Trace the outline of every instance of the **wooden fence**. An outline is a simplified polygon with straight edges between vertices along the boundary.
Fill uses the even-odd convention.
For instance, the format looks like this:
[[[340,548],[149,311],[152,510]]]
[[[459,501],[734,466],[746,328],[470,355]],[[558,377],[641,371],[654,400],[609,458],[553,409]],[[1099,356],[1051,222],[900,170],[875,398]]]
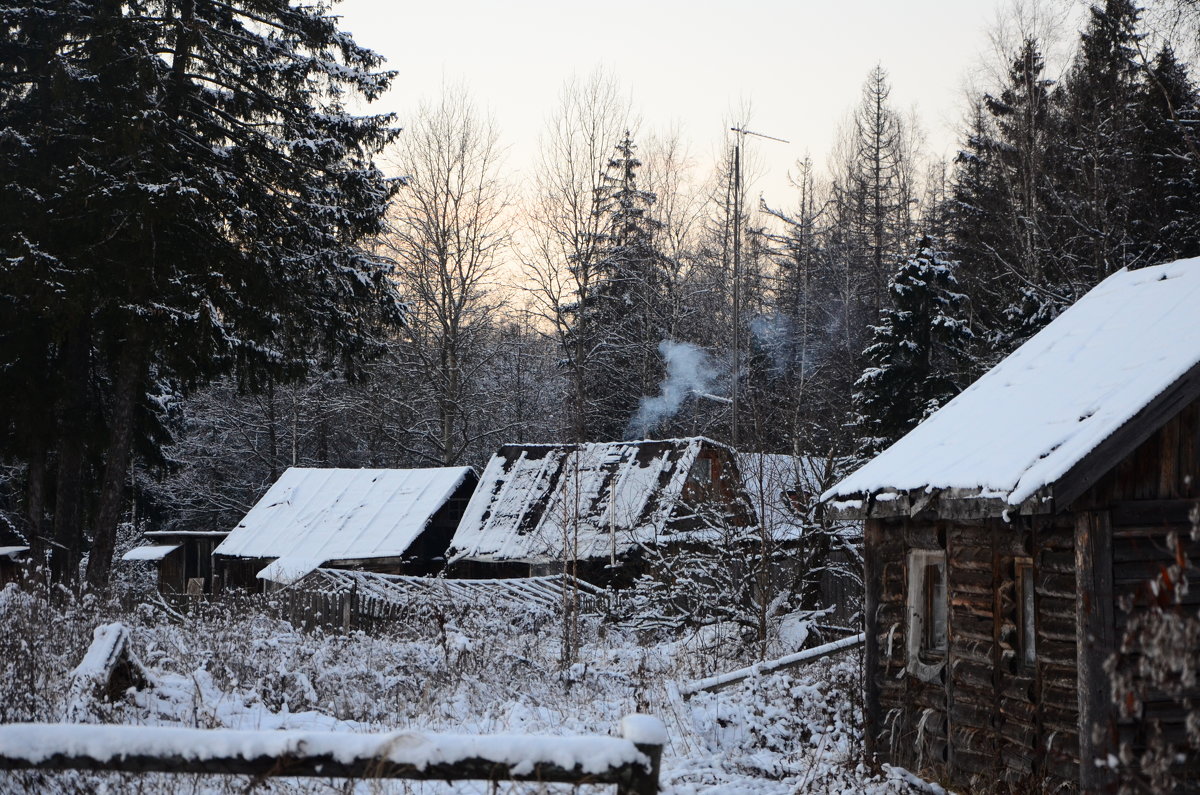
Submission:
[[[296,585],[270,594],[270,601],[281,616],[296,625],[311,628],[316,626],[369,630],[391,623],[411,620],[436,610],[451,612],[503,604],[553,612],[561,611],[566,598],[577,599],[582,612],[601,612],[608,609],[608,594],[599,588],[563,575],[507,579],[456,579],[427,578],[327,569],[318,569]]]
[[[280,731],[251,731],[73,724],[13,724],[0,726],[0,770],[76,770],[145,773],[244,775],[259,777],[309,777],[363,779],[464,780],[546,782],[616,786],[618,795],[650,795],[657,793],[661,756],[666,735],[660,720],[636,714],[622,721],[622,737],[469,736],[404,732],[380,734]]]

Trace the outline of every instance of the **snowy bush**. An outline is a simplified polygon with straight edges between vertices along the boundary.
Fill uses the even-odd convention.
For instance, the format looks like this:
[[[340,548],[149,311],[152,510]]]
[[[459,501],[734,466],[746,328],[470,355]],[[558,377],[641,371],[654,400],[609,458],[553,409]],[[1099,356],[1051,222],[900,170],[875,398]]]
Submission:
[[[146,605],[123,610],[117,602],[77,601],[48,592],[27,593],[11,587],[0,593],[0,619],[10,630],[0,640],[3,721],[58,721],[64,714],[70,672],[82,660],[96,624],[119,619],[130,628],[136,652],[156,683],[104,708],[99,719],[115,723],[237,729],[303,729],[359,732],[404,729],[474,733],[542,733],[570,735],[612,732],[624,715],[637,711],[658,715],[666,722],[670,740],[664,755],[664,792],[905,792],[900,782],[870,776],[858,768],[860,729],[857,656],[752,680],[719,692],[679,698],[676,683],[746,664],[753,656],[720,624],[652,640],[592,616],[581,619],[579,662],[562,668],[560,627],[534,610],[494,605],[448,611],[432,603],[412,612],[425,618],[380,627],[373,633],[299,629],[273,615],[271,605],[259,596],[196,603],[185,615]],[[0,789],[35,792],[165,791],[183,788],[199,792],[247,791],[245,779],[73,773],[12,775]],[[487,792],[487,785],[399,782],[374,782],[366,792]],[[271,792],[346,791],[340,783],[276,778],[249,787]]]

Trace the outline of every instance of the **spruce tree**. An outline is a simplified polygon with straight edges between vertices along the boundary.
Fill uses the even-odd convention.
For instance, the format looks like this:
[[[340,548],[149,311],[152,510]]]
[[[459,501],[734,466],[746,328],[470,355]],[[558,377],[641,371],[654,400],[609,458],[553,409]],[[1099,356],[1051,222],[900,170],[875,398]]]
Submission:
[[[953,251],[962,264],[963,282],[979,325],[986,330],[993,358],[1000,358],[1027,335],[1033,318],[1041,317],[1044,305],[1058,306],[1052,298],[1064,277],[1061,259],[1055,250],[1062,220],[1058,200],[1058,185],[1064,157],[1058,138],[1062,126],[1054,104],[1053,82],[1044,75],[1044,63],[1037,40],[1027,38],[1012,59],[1004,86],[996,93],[985,94],[977,103],[964,149],[958,154],[953,190]]]
[[[1132,234],[1131,190],[1135,166],[1133,155],[1138,133],[1133,111],[1139,76],[1138,49],[1142,34],[1138,31],[1140,11],[1131,0],[1105,0],[1104,5],[1092,5],[1078,54],[1066,81],[1064,130],[1069,162],[1062,191],[1064,198],[1064,251],[1069,263],[1063,291],[1070,301],[1112,272],[1128,265],[1135,265],[1139,248]]]
[[[657,196],[639,187],[637,171],[641,164],[631,137],[627,132],[613,154],[596,197],[594,211],[602,217],[591,270],[591,288],[569,308],[572,322],[566,344],[574,345],[581,340],[591,353],[583,379],[586,399],[585,441],[622,439],[628,430],[642,433],[646,429],[626,429],[642,395],[655,394],[664,369],[657,348],[667,335],[666,277],[665,262],[653,239],[660,224],[649,214]]]
[[[862,354],[869,363],[855,384],[854,402],[860,457],[865,461],[893,443],[957,394],[970,376],[969,350],[974,337],[965,316],[967,299],[960,291],[955,273],[959,264],[949,259],[935,240],[922,236],[912,256],[905,257],[888,286],[890,305],[882,311],[879,323],[872,328],[872,338]]]
[[[240,0],[220,4],[196,0],[108,0],[93,3],[41,0],[5,12],[7,34],[0,80],[0,151],[12,164],[0,186],[0,241],[6,264],[0,278],[3,311],[47,334],[4,349],[5,365],[48,361],[48,399],[30,407],[41,415],[30,427],[45,435],[5,451],[34,463],[39,445],[55,463],[57,573],[71,580],[91,526],[90,582],[106,582],[134,438],[148,432],[144,398],[154,378],[173,378],[186,386],[236,368],[246,387],[297,377],[325,358],[348,366],[372,344],[376,324],[396,316],[384,265],[357,245],[380,230],[380,216],[396,187],[372,164],[371,156],[395,134],[387,116],[355,117],[344,109],[348,96],[377,97],[391,81],[376,55],[357,46],[319,6],[294,6],[284,0]],[[6,366],[3,392],[16,389]]]
[[[1197,104],[1198,96],[1185,65],[1178,60],[1169,46],[1164,46],[1156,55],[1143,77],[1136,96],[1135,112],[1138,128],[1133,184],[1132,233],[1139,247],[1135,265],[1149,265],[1200,254],[1200,139],[1194,131],[1200,120]]]

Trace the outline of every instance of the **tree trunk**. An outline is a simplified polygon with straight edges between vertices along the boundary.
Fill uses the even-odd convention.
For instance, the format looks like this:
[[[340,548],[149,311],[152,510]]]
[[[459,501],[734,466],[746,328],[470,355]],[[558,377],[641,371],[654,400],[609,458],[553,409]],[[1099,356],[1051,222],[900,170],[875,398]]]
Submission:
[[[52,577],[59,582],[74,583],[77,578],[83,543],[83,483],[85,459],[85,429],[89,387],[90,332],[85,326],[77,326],[68,332],[63,347],[63,389],[59,409],[59,438],[53,547],[51,558]]]
[[[144,390],[147,368],[144,332],[134,326],[130,332],[120,351],[113,385],[114,399],[110,422],[108,447],[95,524],[93,542],[87,568],[87,582],[92,588],[101,589],[107,586],[110,575],[118,525],[125,502],[125,485],[128,474],[137,404]]]
[[[46,544],[44,524],[45,506],[45,482],[47,470],[47,458],[44,438],[39,433],[33,440],[33,446],[27,471],[26,504],[29,529],[29,539],[33,559],[39,564],[44,562]]]

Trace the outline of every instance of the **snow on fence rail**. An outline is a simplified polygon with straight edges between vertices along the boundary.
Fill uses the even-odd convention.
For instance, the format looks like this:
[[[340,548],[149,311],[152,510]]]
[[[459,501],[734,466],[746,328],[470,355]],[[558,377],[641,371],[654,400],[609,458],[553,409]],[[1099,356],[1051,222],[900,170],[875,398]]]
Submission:
[[[432,601],[464,607],[502,603],[520,606],[533,605],[553,611],[562,610],[565,596],[578,598],[582,612],[596,612],[606,606],[607,592],[589,583],[563,575],[500,579],[452,579],[394,575],[334,569],[317,569],[298,583],[276,594],[289,618],[295,623],[361,627],[376,622],[403,618],[406,610],[416,601]]]
[[[633,714],[622,721],[622,737],[596,736],[561,737],[508,735],[475,736],[404,731],[380,734],[357,734],[340,732],[260,731],[73,724],[13,724],[0,726],[0,770],[30,769],[249,775],[263,777],[315,776],[324,778],[517,781],[615,785],[620,795],[650,795],[657,792],[661,753],[666,741],[665,727],[656,717]]]
[[[804,664],[865,643],[865,632],[805,650],[771,661],[766,661],[733,671],[685,683],[679,687],[680,694],[686,696],[702,691],[716,691],[750,677]]]

